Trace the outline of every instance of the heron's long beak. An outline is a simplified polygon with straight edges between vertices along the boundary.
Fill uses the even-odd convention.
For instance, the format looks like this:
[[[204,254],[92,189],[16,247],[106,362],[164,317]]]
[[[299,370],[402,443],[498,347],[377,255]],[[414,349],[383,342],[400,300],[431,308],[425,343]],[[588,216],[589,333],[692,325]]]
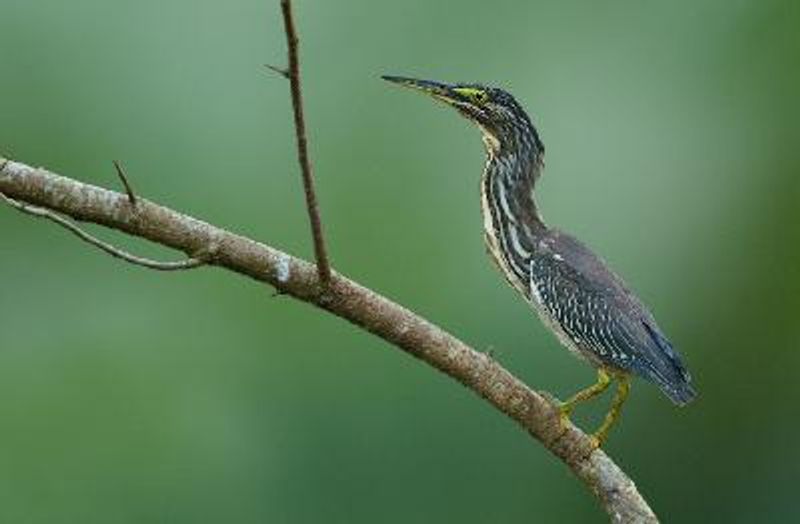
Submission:
[[[387,75],[383,75],[382,78],[387,81],[397,84],[401,86],[419,91],[450,104],[456,103],[460,101],[460,96],[454,91],[453,86],[434,81]]]

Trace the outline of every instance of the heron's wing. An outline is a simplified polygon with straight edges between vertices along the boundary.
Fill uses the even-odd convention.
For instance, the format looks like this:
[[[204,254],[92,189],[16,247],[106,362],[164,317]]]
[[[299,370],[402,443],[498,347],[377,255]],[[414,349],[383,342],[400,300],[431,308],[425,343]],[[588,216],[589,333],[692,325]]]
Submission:
[[[690,385],[690,377],[677,352],[658,326],[649,310],[629,289],[618,275],[612,272],[603,261],[577,240],[563,233],[558,233],[549,245],[550,251],[532,262],[532,272],[537,272],[540,289],[536,289],[548,311],[573,340],[603,362],[613,367],[638,374],[656,383],[675,402],[681,404],[688,402],[695,394]]]

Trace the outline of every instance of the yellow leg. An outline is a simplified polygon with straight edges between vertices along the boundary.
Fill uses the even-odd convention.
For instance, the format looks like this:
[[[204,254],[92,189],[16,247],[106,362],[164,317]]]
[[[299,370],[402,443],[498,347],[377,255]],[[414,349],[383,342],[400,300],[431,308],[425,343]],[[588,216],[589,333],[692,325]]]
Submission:
[[[578,392],[565,402],[561,403],[560,408],[561,414],[563,419],[567,419],[577,404],[591,399],[603,393],[609,386],[611,382],[611,375],[601,367],[598,371],[598,378],[595,384]]]
[[[599,429],[594,433],[593,438],[598,448],[606,441],[609,431],[618,419],[621,413],[622,406],[627,398],[630,390],[630,377],[626,375],[620,375],[618,378],[618,385],[617,392],[614,398],[610,409]]]

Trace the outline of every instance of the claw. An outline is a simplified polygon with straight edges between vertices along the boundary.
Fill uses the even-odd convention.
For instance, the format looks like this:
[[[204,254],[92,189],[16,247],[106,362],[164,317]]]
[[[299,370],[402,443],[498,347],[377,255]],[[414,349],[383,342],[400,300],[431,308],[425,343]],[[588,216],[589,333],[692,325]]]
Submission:
[[[571,407],[562,404],[559,406],[560,418],[560,423],[562,428],[564,428],[571,424],[570,415],[572,410]]]
[[[573,401],[568,401],[564,402],[558,402],[558,406],[560,417],[560,422],[562,427],[565,427],[571,424],[570,416],[574,410],[576,403]]]
[[[589,438],[592,440],[593,448],[596,449],[602,447],[606,441],[608,436],[608,432],[606,428],[605,432],[602,427],[601,429],[592,434]]]

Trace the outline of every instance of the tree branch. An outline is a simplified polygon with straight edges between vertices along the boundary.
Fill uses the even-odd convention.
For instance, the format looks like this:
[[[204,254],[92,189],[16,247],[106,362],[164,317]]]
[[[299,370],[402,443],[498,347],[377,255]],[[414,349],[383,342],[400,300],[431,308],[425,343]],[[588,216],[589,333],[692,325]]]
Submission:
[[[308,214],[311,227],[318,272],[322,286],[327,286],[331,277],[331,270],[324,239],[323,229],[317,201],[311,164],[307,149],[307,139],[305,126],[299,62],[298,37],[295,28],[290,0],[281,0],[281,5],[287,42],[288,70],[269,65],[267,67],[289,79],[292,102],[299,164],[300,164]]]
[[[515,421],[569,467],[574,473],[597,497],[614,522],[657,522],[656,517],[629,478],[601,449],[592,450],[591,441],[581,430],[570,424],[562,427],[558,408],[546,393],[534,391],[488,356],[475,350],[442,329],[407,309],[339,274],[331,272],[329,286],[324,288],[314,265],[276,249],[140,198],[133,210],[126,195],[76,181],[20,163],[0,158],[0,192],[14,200],[70,216],[75,220],[92,222],[184,252],[191,258],[204,252],[208,263],[272,285],[279,291],[328,311],[370,332],[458,381]]]

